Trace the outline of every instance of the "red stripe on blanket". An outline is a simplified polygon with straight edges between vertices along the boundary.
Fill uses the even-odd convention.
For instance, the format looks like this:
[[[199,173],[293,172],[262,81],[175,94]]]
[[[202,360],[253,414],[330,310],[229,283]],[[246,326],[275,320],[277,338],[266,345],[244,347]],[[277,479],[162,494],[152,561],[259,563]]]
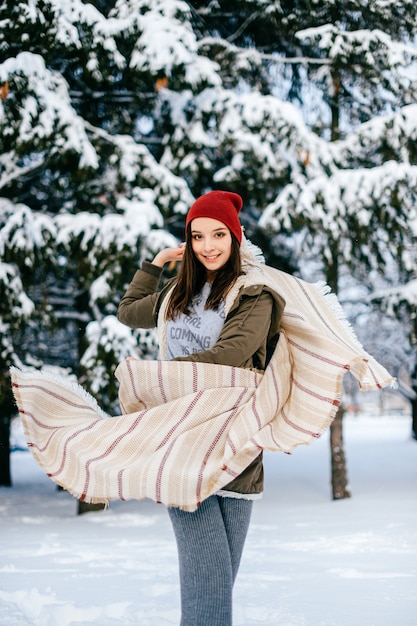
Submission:
[[[30,412],[23,409],[19,409],[19,414],[23,415],[32,420],[35,424],[41,428],[52,431],[44,447],[40,448],[36,443],[32,442],[27,442],[28,447],[36,449],[39,452],[44,452],[47,448],[52,438],[60,429],[60,427],[52,426],[48,426],[36,419],[34,415]],[[25,420],[25,418],[22,419]]]
[[[187,409],[180,419],[178,420],[168,432],[164,438],[161,442],[156,448],[157,451],[164,446],[172,436],[177,429],[188,417],[191,412],[195,407],[204,393],[203,390],[200,390],[193,399],[188,406]]]
[[[237,449],[229,435],[228,434],[227,441],[227,442],[233,453],[234,454],[236,454]]]
[[[66,462],[67,456],[67,448],[70,442],[79,435],[92,429],[96,423],[101,420],[97,420],[93,422],[86,427],[77,431],[70,436],[65,441],[63,452],[63,456],[62,460],[61,465],[57,471],[53,473],[48,473],[47,475],[52,478],[56,477],[62,472]]]
[[[252,398],[252,410],[255,417],[258,428],[259,430],[261,427],[261,421],[259,413],[256,406],[256,400],[255,393]]]
[[[168,458],[169,458],[172,449],[175,443],[174,439],[168,447],[158,468],[158,472],[157,477],[155,489],[155,499],[157,503],[162,503],[161,494],[161,488],[163,471]]]
[[[41,385],[33,384],[27,384],[29,385],[21,384],[16,384],[15,382],[14,386],[20,389],[36,389],[41,391],[48,395],[49,395],[55,398],[72,407],[86,409],[96,414],[96,411],[92,407],[85,403],[81,403],[81,404],[71,401],[59,394],[50,390],[46,387]]]
[[[328,332],[336,338],[337,342],[343,344],[346,348],[351,349],[351,345],[346,341],[343,338],[340,333],[336,333],[334,329],[326,320],[307,291],[305,287],[300,280],[296,277],[294,277],[296,282],[309,303],[314,311],[316,315],[325,327]]]
[[[83,492],[80,498],[81,501],[84,501],[87,496],[88,489],[90,480],[90,465],[96,461],[101,460],[105,458],[117,447],[119,443],[133,431],[143,418],[148,411],[146,410],[141,412],[132,424],[127,431],[117,437],[111,444],[107,449],[107,450],[100,455],[89,460],[85,463],[86,477]]]
[[[236,414],[243,397],[247,392],[247,388],[244,388],[236,402],[234,406],[229,412],[229,417],[223,422],[222,426],[217,433],[211,444],[210,444],[204,457],[201,465],[197,483],[196,492],[197,502],[201,502],[201,489],[204,471],[206,465],[208,460],[215,448],[217,444],[224,432],[227,428],[230,422]]]
[[[366,362],[368,366],[368,371],[369,371],[376,386],[380,389],[382,389],[383,388],[381,384],[380,385],[379,380],[374,372],[373,368],[370,366],[368,360],[364,359],[364,362]],[[359,382],[360,387],[364,386],[363,385],[362,386]]]
[[[162,361],[158,361],[158,378],[159,386],[163,400],[166,404],[167,398],[164,390],[163,379],[162,370],[162,366],[163,362]]]
[[[349,365],[321,356],[316,352],[309,350],[302,346],[298,344],[294,341],[288,338],[287,339],[289,344],[308,355],[318,360],[326,363],[332,366],[338,367],[341,369],[349,370],[350,369]]]
[[[227,466],[223,466],[222,469],[224,471],[228,474],[233,478],[237,477],[238,476],[237,472],[233,471],[228,467]]]
[[[272,424],[270,422],[266,427],[270,432],[270,436],[271,438],[278,450],[282,450],[282,447],[275,438],[273,432]],[[254,440],[257,446],[262,449],[262,446],[258,445],[260,444]]]
[[[59,427],[53,426],[49,426],[41,422],[30,412],[19,408],[19,413],[22,415],[28,416],[36,425],[47,430],[54,430]]]
[[[275,367],[270,362],[269,369],[270,373],[271,371],[274,386],[276,401],[276,409],[277,411],[280,404],[280,393],[276,371]],[[259,430],[261,430],[262,424],[258,412],[256,408],[256,403],[257,399],[254,394],[252,401],[252,410],[257,420]],[[282,448],[275,438],[273,432],[272,426],[270,423],[265,426],[270,430],[270,436],[275,445],[276,445],[277,449],[282,450]],[[263,447],[258,444],[254,438],[250,439],[253,441],[258,448],[263,449]]]
[[[262,422],[258,408],[257,410],[258,396],[254,393],[252,397],[251,407],[253,414],[255,418],[258,430],[262,429]],[[276,371],[272,364],[269,365],[269,370],[272,375],[275,393],[276,403],[276,407],[278,408],[280,400],[280,396],[278,383],[276,375]],[[237,450],[230,437],[228,437],[228,444],[232,450],[235,455]],[[254,386],[257,387],[256,382],[256,373],[254,370]],[[257,444],[256,445],[262,449],[262,447]]]
[[[302,385],[293,377],[292,380],[293,384],[297,386],[300,390],[309,395],[319,400],[331,405],[338,406],[340,405],[340,398],[336,398],[324,396]]]
[[[172,436],[176,429],[185,421],[196,406],[203,395],[203,390],[200,390],[192,401],[183,415],[170,430],[159,445],[155,448],[158,450],[164,446]],[[175,439],[169,446],[163,457],[162,461],[158,469],[156,488],[156,501],[161,502],[161,491],[162,477],[165,466],[173,446],[175,443]]]
[[[282,409],[281,413],[283,418],[287,424],[293,428],[295,430],[311,436],[314,438],[320,438],[321,434],[302,427],[296,424],[288,418],[288,415],[286,414],[284,409]]]
[[[148,408],[143,402],[138,394],[135,382],[135,378],[132,369],[130,360],[126,360],[126,364],[129,376],[130,384],[134,396],[139,403],[146,409]],[[123,411],[123,406],[122,409]]]
[[[276,370],[272,364],[270,366],[270,370],[272,375],[274,386],[276,401],[276,408],[278,409],[280,402],[280,397],[278,381],[276,373]]]
[[[125,470],[123,469],[121,469],[118,473],[118,494],[119,498],[121,501],[125,501],[125,499],[123,495],[123,475]]]

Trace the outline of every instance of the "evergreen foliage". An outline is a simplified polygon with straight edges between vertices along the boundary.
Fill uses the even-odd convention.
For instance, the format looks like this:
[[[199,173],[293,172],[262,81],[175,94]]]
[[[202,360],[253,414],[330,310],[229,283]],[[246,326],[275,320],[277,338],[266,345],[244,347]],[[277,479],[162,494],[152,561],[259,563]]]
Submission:
[[[411,336],[404,344],[412,372],[417,361],[413,340],[413,291],[405,286],[415,280],[417,223],[416,60],[417,5],[414,0],[299,0],[295,2],[260,0],[199,1],[169,0],[7,0],[0,5],[0,234],[1,415],[12,418],[8,371],[10,364],[67,366],[110,412],[117,409],[117,395],[113,375],[114,365],[128,354],[155,359],[153,334],[127,332],[114,318],[120,297],[139,262],[183,235],[183,216],[195,197],[215,187],[240,192],[246,205],[243,218],[248,236],[263,247],[267,261],[284,269],[326,278],[341,295],[358,278],[369,292],[386,286],[387,297],[377,299],[388,313],[407,321]]]

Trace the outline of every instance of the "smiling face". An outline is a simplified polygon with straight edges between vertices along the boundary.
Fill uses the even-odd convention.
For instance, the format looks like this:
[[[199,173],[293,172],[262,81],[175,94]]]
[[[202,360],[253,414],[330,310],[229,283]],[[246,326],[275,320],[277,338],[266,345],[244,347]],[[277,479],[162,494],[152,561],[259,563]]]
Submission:
[[[207,272],[207,279],[212,280],[216,272],[227,263],[230,258],[232,250],[232,237],[228,228],[220,221],[211,218],[199,217],[191,221],[191,242],[193,251],[196,257],[205,268]]]

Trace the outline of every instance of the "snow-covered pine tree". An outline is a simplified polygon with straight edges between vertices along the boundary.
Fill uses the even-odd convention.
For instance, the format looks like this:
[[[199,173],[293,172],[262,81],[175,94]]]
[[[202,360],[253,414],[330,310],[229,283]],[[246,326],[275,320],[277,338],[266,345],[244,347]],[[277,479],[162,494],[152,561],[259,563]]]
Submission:
[[[387,167],[393,180],[400,179],[381,156],[386,142],[375,126],[376,137],[362,152],[360,132],[353,127],[374,114],[368,95],[361,96],[354,69],[331,42],[335,35],[318,36],[329,23],[344,33],[377,29],[397,34],[393,42],[410,36],[416,22],[414,2],[352,2],[237,0],[226,2],[187,2],[179,0],[121,0],[86,2],[79,0],[19,0],[0,5],[3,29],[0,35],[0,130],[4,146],[0,160],[0,194],[14,203],[23,202],[36,221],[49,217],[55,229],[54,254],[48,254],[48,235],[38,252],[44,255],[45,281],[67,275],[68,306],[60,310],[47,299],[45,311],[51,318],[73,316],[79,331],[82,382],[101,395],[108,382],[108,364],[128,341],[115,332],[114,315],[117,300],[138,261],[169,240],[167,231],[182,233],[182,217],[193,197],[216,186],[238,191],[244,197],[249,234],[258,235],[258,219],[268,204],[268,239],[274,248],[285,243],[293,249],[303,236],[309,245],[300,249],[302,265],[307,251],[317,254],[322,275],[331,266],[326,239],[334,230],[343,237],[343,248],[357,259],[353,236],[350,245],[343,211],[332,207],[332,219],[327,219],[320,193],[313,207],[303,215],[297,202],[305,188],[313,198],[314,184],[335,184],[350,170]],[[329,89],[329,72],[342,61],[345,88],[339,92],[339,130],[344,134],[357,130],[343,143],[330,143],[332,93]],[[17,257],[13,270],[21,279],[25,293],[30,293],[35,278],[24,274],[24,266]],[[383,234],[386,214],[395,225],[388,202],[383,212],[374,211],[374,223]],[[399,68],[411,49],[398,46]],[[392,112],[409,101],[399,99],[400,89],[393,100]],[[403,146],[404,141],[393,132],[392,146]],[[16,350],[4,363],[17,359]],[[276,212],[282,198],[289,200]],[[343,191],[338,208],[347,199]]]
[[[218,64],[221,84],[198,91],[180,92],[164,90],[165,127],[169,138],[161,159],[162,163],[189,181],[195,194],[215,186],[226,186],[243,194],[255,219],[269,206],[261,222],[268,229],[271,241],[286,234],[290,240],[298,243],[297,253],[305,259],[308,252],[320,260],[319,269],[335,292],[339,291],[340,268],[344,265],[361,278],[369,266],[383,273],[386,248],[401,263],[401,251],[415,234],[407,218],[415,200],[415,128],[409,103],[414,102],[416,86],[414,67],[417,50],[415,43],[417,5],[409,1],[317,2],[287,2],[273,3],[255,0],[242,2],[194,3],[201,52]],[[333,455],[333,492],[335,499],[348,494],[341,434],[332,447],[339,456]],[[282,103],[283,99],[299,101],[299,114],[293,106]]]
[[[193,198],[185,182],[159,164],[147,146],[153,147],[148,104],[158,101],[157,76],[168,72],[164,66],[154,72],[144,66],[146,53],[154,61],[151,48],[156,21],[174,41],[181,27],[172,3],[155,7],[150,13],[141,10],[141,3],[118,2],[111,17],[88,3],[53,0],[44,2],[6,2],[0,6],[0,18],[4,27],[0,35],[0,134],[3,143],[0,158],[0,230],[2,302],[1,320],[4,336],[0,367],[1,387],[10,391],[9,365],[23,363],[39,367],[49,362],[66,365],[75,341],[80,363],[70,364],[77,375],[91,391],[107,391],[102,403],[110,410],[117,399],[115,387],[108,384],[116,361],[135,350],[145,358],[156,354],[148,334],[126,336],[124,328],[113,323],[118,300],[139,261],[174,240],[164,227],[164,217],[175,211],[183,215]],[[11,393],[1,394],[0,411],[6,423],[0,448],[8,468],[8,423],[12,415]],[[64,335],[60,356],[52,358],[52,331],[70,320],[77,336]],[[29,341],[39,329],[51,349],[40,351],[40,341]],[[14,301],[24,302],[29,304],[19,308]],[[0,482],[9,482],[9,471]],[[190,29],[184,28],[184,36],[190,36]],[[171,66],[184,62],[180,57]],[[36,259],[30,253],[36,247]]]
[[[416,223],[413,215],[417,198],[416,157],[414,137],[416,133],[415,106],[406,104],[414,101],[417,83],[414,68],[417,54],[415,8],[408,3],[364,2],[354,7],[347,3],[321,3],[321,23],[297,33],[305,54],[323,61],[323,66],[308,64],[308,74],[317,89],[321,89],[330,113],[330,132],[332,161],[336,168],[331,167],[321,176],[307,174],[286,187],[264,213],[262,223],[273,231],[285,228],[291,237],[295,231],[303,232],[302,245],[320,258],[326,279],[335,292],[344,287],[339,282],[341,265],[346,266],[359,277],[366,269],[384,272],[387,255],[396,260],[404,277],[415,271],[415,263],[409,263],[408,245],[416,238]],[[347,496],[344,460],[341,456],[342,436],[340,427],[332,441],[333,493],[335,498]],[[331,429],[333,435],[339,423],[336,419]],[[386,115],[374,120],[375,113]],[[358,121],[364,122],[361,127],[355,127]],[[409,9],[415,19],[410,19]]]
[[[44,269],[50,265],[52,249],[50,244],[55,231],[50,219],[45,214],[36,219],[29,208],[19,203],[14,203],[6,198],[0,198],[0,368],[0,485],[10,485],[9,447],[9,430],[10,420],[15,411],[9,375],[9,366],[25,360],[26,355],[20,352],[20,339],[31,319],[42,320],[45,310],[43,306],[36,309],[34,303],[27,294],[30,285],[34,285],[35,268],[39,267]]]

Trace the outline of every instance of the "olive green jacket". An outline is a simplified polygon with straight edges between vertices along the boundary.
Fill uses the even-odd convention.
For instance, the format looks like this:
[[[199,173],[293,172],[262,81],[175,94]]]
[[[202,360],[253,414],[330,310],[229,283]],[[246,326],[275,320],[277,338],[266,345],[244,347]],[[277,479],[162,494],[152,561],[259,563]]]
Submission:
[[[285,303],[279,294],[269,287],[251,282],[249,269],[247,284],[242,286],[236,297],[226,311],[226,319],[222,330],[215,344],[210,349],[182,357],[178,357],[174,360],[203,362],[245,368],[254,368],[263,371],[279,337],[280,322]],[[136,272],[118,307],[118,320],[132,328],[152,328],[158,326],[158,316],[163,300],[175,283],[175,279],[169,281],[157,292],[162,269],[148,262],[144,262],[141,269]],[[224,490],[244,494],[260,494],[263,490],[262,452],[242,473],[224,488]]]

